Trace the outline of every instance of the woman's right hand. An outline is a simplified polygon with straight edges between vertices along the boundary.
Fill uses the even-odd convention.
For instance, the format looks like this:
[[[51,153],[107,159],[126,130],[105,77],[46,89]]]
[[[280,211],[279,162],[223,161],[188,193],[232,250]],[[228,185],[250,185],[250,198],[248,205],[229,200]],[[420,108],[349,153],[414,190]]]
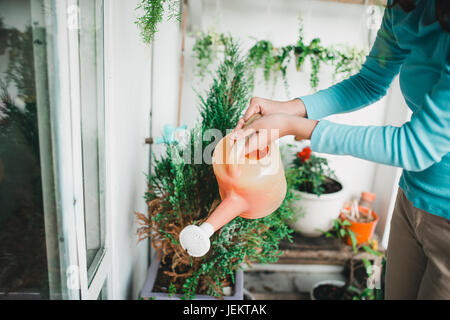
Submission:
[[[261,113],[262,116],[279,113],[297,116],[306,117],[306,110],[305,106],[301,100],[297,98],[289,101],[278,101],[256,97],[253,97],[250,102],[249,106],[243,118],[239,120],[235,130],[241,129],[251,116],[257,113]]]

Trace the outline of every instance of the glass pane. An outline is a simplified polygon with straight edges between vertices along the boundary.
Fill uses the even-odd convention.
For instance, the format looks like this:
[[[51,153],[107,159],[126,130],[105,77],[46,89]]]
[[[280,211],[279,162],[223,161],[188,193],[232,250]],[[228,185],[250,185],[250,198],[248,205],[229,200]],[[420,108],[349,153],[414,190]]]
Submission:
[[[40,105],[38,105],[36,83],[37,79],[46,79],[45,75],[40,74],[35,67],[35,59],[39,60],[38,53],[46,50],[42,37],[42,30],[37,27],[33,28],[32,15],[36,2],[32,5],[31,0],[0,0],[0,299],[45,299],[49,297],[49,280],[42,185],[39,132],[38,127],[38,117]],[[58,265],[54,271],[59,276]]]
[[[79,33],[80,49],[81,124],[82,134],[83,167],[84,189],[85,223],[86,245],[86,257],[88,269],[88,280],[91,281],[101,260],[103,253],[105,234],[104,235],[103,175],[104,167],[103,163],[104,117],[104,105],[103,98],[104,94],[103,77],[103,11],[102,1],[80,0],[80,29]]]
[[[97,300],[108,300],[108,280],[105,280],[104,284],[98,297]]]

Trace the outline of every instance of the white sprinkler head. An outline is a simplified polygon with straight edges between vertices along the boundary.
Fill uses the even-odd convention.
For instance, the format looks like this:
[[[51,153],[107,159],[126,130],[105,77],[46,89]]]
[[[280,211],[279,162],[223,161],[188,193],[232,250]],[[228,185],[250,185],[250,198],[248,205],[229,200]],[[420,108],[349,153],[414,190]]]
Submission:
[[[208,223],[204,223],[200,226],[190,225],[184,228],[180,233],[179,238],[182,248],[187,251],[190,256],[196,257],[200,257],[205,255],[209,251],[210,247],[210,242],[209,237],[214,233],[214,229],[212,225]]]

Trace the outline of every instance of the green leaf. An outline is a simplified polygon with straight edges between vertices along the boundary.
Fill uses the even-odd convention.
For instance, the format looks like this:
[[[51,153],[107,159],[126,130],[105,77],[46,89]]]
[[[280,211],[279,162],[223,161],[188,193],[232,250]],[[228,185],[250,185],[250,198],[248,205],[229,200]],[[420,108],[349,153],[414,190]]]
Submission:
[[[339,224],[338,220],[333,220],[334,228],[334,229],[338,230],[336,229],[339,229]]]
[[[342,226],[351,226],[351,224],[348,220],[344,220],[343,219]]]
[[[357,242],[354,232],[348,229],[347,231],[350,237],[353,249],[353,250],[356,254],[357,251],[357,247],[356,249]]]
[[[366,271],[367,275],[370,276],[372,275],[372,264],[368,259],[364,258],[362,260],[364,264]]]
[[[368,288],[365,288],[362,292],[360,296],[361,298],[370,296],[373,292],[372,293],[372,289]]]
[[[349,291],[358,292],[360,291],[354,286],[350,285],[348,288]]]
[[[366,245],[362,246],[362,248],[363,249],[367,252],[374,255],[379,256],[383,255],[382,254],[381,252],[377,251]]]

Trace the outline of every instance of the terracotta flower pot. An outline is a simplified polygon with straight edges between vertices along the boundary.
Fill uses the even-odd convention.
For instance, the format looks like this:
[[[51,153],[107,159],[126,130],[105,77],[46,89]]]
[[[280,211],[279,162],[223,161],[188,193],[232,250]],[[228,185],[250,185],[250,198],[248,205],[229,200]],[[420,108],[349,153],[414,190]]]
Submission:
[[[355,234],[356,242],[357,240],[356,246],[367,242],[372,237],[377,223],[379,219],[377,214],[373,210],[372,212],[373,220],[368,222],[357,222],[350,220],[344,216],[344,213],[340,215],[341,219],[349,221],[352,224],[347,228]],[[368,209],[359,205],[358,210],[364,213],[368,213]],[[352,241],[350,237],[346,236],[345,240],[348,245],[352,245]],[[350,207],[345,209],[350,210]]]

